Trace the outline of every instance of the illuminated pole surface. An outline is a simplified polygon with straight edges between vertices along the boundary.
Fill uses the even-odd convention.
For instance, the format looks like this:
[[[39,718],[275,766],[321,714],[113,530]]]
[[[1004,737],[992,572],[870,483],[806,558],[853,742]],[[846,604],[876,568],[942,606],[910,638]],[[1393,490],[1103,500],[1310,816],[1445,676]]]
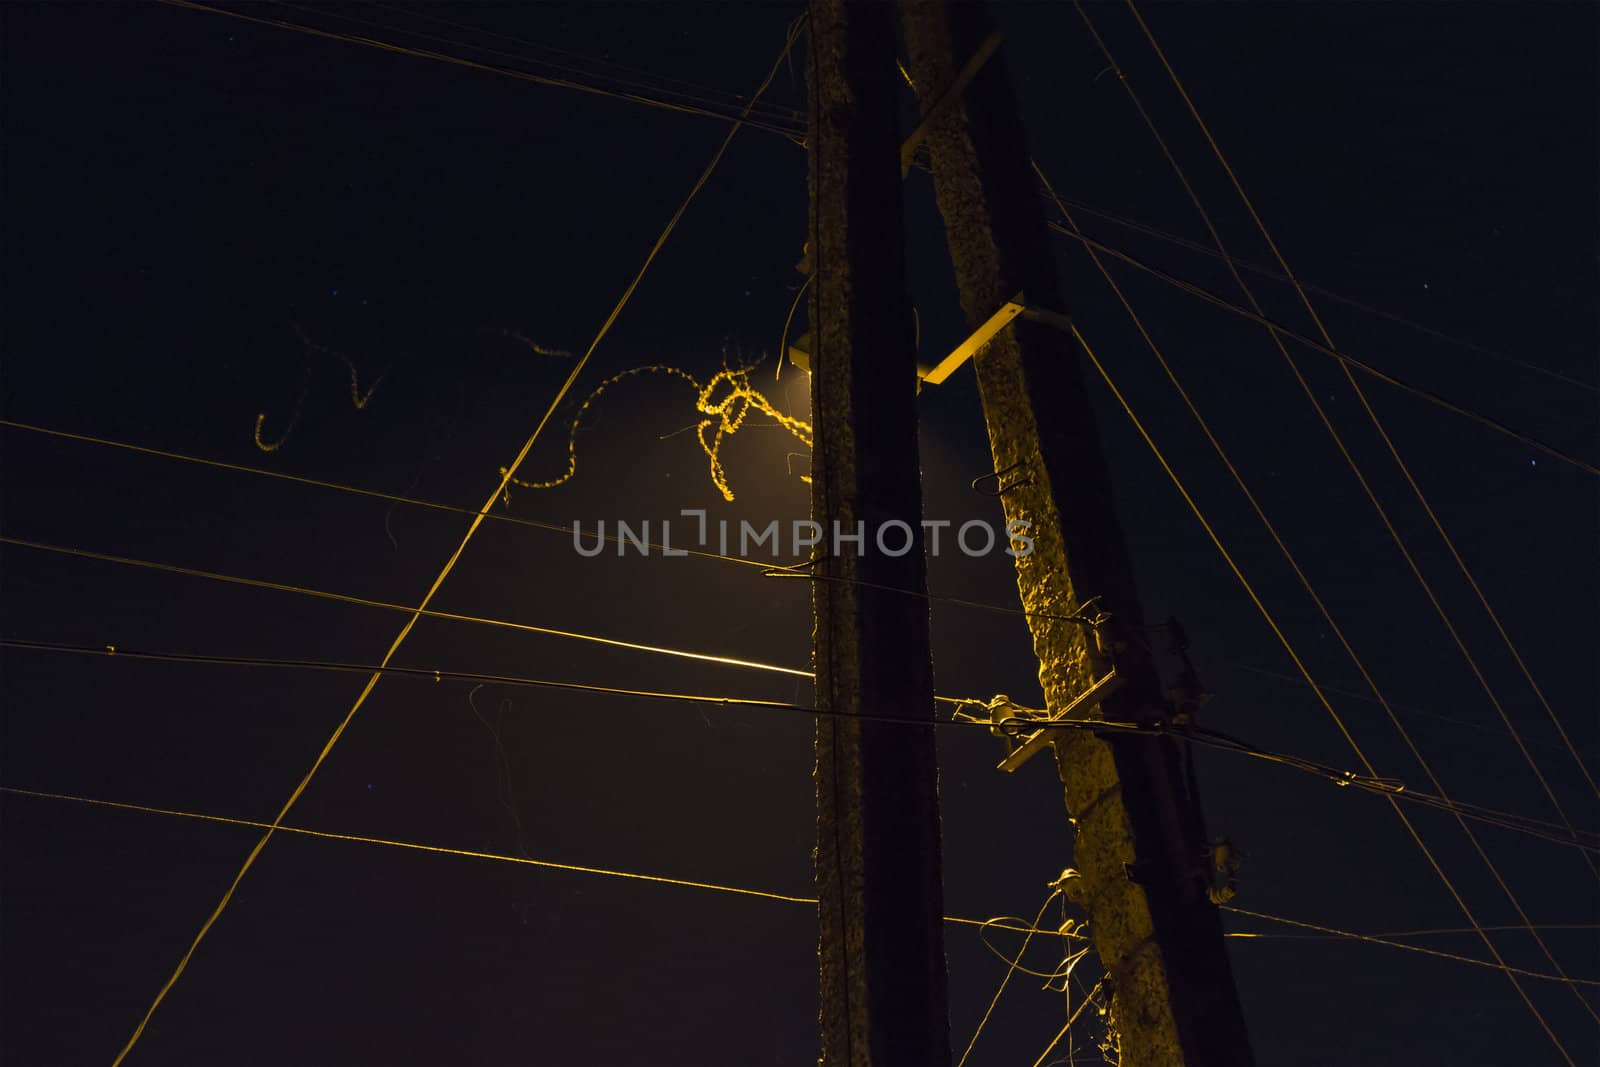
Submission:
[[[822,1061],[830,1065],[948,1065],[949,1043],[936,758],[933,728],[849,719],[855,713],[931,722],[934,712],[927,601],[859,583],[925,592],[913,321],[905,283],[897,120],[894,7],[874,0],[813,0],[810,9],[810,120],[811,376],[814,426],[813,514],[824,530],[814,590],[817,704],[831,714],[817,717],[815,775],[818,829],[815,873],[818,894]],[[833,543],[834,529],[850,535],[863,523],[867,544]]]
[[[1208,900],[1203,872],[1203,828],[1182,782],[1176,748],[1168,738],[1122,737],[1104,740],[1080,731],[1062,730],[1053,743],[1068,812],[1076,828],[1074,865],[1081,876],[1070,896],[1087,910],[1094,944],[1111,980],[1113,1018],[1121,1037],[1122,1061],[1129,1064],[1249,1064],[1253,1060],[1216,909]],[[1062,709],[1112,666],[1092,651],[1089,630],[1063,619],[1094,595],[1108,613],[1121,687],[1102,702],[1099,715],[1113,721],[1144,721],[1166,716],[1162,687],[1143,634],[1142,615],[1088,398],[1071,337],[1025,317],[1017,320],[974,360],[995,466],[1008,490],[1001,495],[1006,520],[1031,520],[1034,552],[1015,561],[1021,602],[1028,617],[1048,710]],[[975,327],[1021,291],[1031,305],[1061,312],[1058,281],[1002,49],[945,108],[928,133],[935,189],[968,322]],[[901,0],[912,77],[927,110],[993,28],[981,4]]]

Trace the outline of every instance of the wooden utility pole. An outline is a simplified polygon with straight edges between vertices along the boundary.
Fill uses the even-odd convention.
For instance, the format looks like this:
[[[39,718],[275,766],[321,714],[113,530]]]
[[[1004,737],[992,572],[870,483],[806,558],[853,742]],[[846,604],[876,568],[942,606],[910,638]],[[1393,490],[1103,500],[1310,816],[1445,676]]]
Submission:
[[[1069,896],[1087,910],[1094,944],[1111,980],[1113,1018],[1120,1034],[1123,1062],[1133,1065],[1253,1063],[1216,908],[1208,896],[1206,844],[1197,811],[1183,784],[1177,750],[1168,738],[1049,730],[1077,842]],[[1019,590],[1032,635],[1048,712],[1059,714],[1114,669],[1117,683],[1090,716],[1117,722],[1158,722],[1170,714],[1144,632],[1142,615],[1076,350],[1070,336],[1024,313],[974,360],[1006,519],[1031,521],[1034,551],[1016,561]],[[963,93],[944,100],[926,132],[936,191],[966,315],[974,329],[1020,293],[1028,307],[1062,314],[1055,267],[1003,50],[983,66]],[[911,73],[927,114],[993,30],[981,3],[900,0]],[[1100,632],[1070,619],[1096,596],[1093,612],[1110,614]]]
[[[823,532],[814,577],[816,700],[816,787],[818,827],[815,873],[819,900],[822,1061],[830,1065],[933,1065],[949,1063],[939,810],[927,600],[870,586],[925,592],[913,321],[905,283],[897,113],[896,24],[893,6],[871,0],[812,0],[810,7],[810,360],[814,425],[813,513]],[[910,726],[853,717],[870,716],[930,723]]]

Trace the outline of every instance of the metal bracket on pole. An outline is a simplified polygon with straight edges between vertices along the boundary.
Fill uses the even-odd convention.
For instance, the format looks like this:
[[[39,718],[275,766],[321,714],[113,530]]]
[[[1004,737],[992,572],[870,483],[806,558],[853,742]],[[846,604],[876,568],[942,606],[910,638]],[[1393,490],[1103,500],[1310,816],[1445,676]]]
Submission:
[[[923,381],[932,384],[941,384],[964,363],[985,347],[999,332],[1027,310],[1022,293],[1018,293],[1012,300],[1006,303],[935,367],[919,375]]]
[[[990,705],[992,725],[991,731],[999,735],[1011,746],[1005,758],[998,764],[998,768],[1010,774],[1051,743],[1051,732],[1043,725],[1072,720],[1087,721],[1087,715],[1082,712],[1109,696],[1121,683],[1114,667],[1058,713],[1051,715],[1027,714],[1030,710],[1013,705],[1003,697],[999,697]],[[1000,725],[1006,719],[1036,719],[1042,726],[1022,738],[1017,732],[1019,728],[1014,725]]]

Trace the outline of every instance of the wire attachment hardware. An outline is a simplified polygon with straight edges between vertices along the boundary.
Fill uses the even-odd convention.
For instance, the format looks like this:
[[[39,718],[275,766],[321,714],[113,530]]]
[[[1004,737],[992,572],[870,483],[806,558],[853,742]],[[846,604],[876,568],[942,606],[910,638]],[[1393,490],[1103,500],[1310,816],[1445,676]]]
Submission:
[[[997,498],[1014,489],[1032,484],[1033,479],[1031,474],[1001,486],[1001,480],[1006,474],[1024,467],[1028,460],[1020,460],[1002,469],[988,474],[982,475],[972,480],[971,485],[972,490],[986,496]],[[993,489],[987,487],[992,483]]]

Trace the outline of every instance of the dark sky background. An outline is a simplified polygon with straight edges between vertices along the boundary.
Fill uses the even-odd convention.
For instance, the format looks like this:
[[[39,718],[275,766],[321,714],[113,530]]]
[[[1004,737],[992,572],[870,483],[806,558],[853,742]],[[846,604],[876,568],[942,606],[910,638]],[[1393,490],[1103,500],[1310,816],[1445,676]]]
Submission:
[[[527,345],[582,351],[723,135],[726,124],[163,5],[9,4],[4,16],[4,415],[8,419],[476,508],[572,366]],[[799,1064],[816,1059],[815,920],[810,906],[281,833],[272,840],[129,1059],[130,1064]],[[1596,8],[1587,4],[1153,4],[1146,14],[1297,272],[1340,294],[1569,376],[1596,382]],[[800,714],[392,678],[380,684],[287,821],[296,826],[810,895],[812,722]],[[1555,812],[1263,331],[1124,270],[1119,273],[1182,377],[1453,797],[1548,820]],[[115,1055],[259,835],[250,829],[8,794],[3,797],[3,1061],[18,1064],[105,1063]],[[361,676],[4,651],[4,786],[269,821],[360,691]],[[414,605],[460,538],[466,518],[4,429],[5,535]],[[1375,382],[1374,404],[1591,769],[1600,765],[1596,479]],[[1272,1064],[1547,1064],[1560,1060],[1506,979],[1494,970],[1346,940],[1273,937],[1228,942],[1259,1060]],[[805,156],[783,137],[750,129],[739,135],[523,470],[560,473],[569,412],[607,374],[662,361],[701,375],[776,349],[805,232]],[[804,667],[809,656],[809,590],[713,559],[579,559],[563,535],[488,522],[438,597],[439,609]],[[1385,802],[1269,763],[1200,753],[1209,822],[1249,854],[1236,905],[1361,933],[1463,927],[1464,920]],[[377,662],[403,620],[386,612],[6,546],[1,557],[6,638],[187,653]],[[1181,617],[1213,700],[1204,721],[1267,747],[1350,768],[1352,754],[1263,622],[1104,388],[1094,390],[1148,618]],[[603,60],[741,95],[759,83],[799,5],[461,4],[425,10],[526,44],[418,20],[404,7],[258,5],[251,12],[493,61],[475,43],[594,73]],[[580,435],[578,478],[556,491],[512,491],[508,514],[544,520],[804,517],[810,504],[782,430],[751,425],[725,447],[736,502],[719,499],[691,433],[694,399],[681,384],[647,378],[609,390]],[[1035,154],[1067,198],[1199,242],[1205,231],[1069,5],[1033,2],[1000,11]],[[1380,770],[1422,790],[1427,783],[1080,250],[1060,248],[1073,312],[1321,681]],[[1058,786],[1044,760],[1008,777],[982,730],[941,734],[947,912],[1031,917],[1072,852]],[[1596,829],[1596,799],[1330,361],[1296,354],[1575,823]],[[1332,336],[1351,353],[1593,460],[1597,394],[1327,300]],[[424,619],[396,659],[402,664],[808,703],[807,682],[460,623]],[[1478,836],[1536,924],[1591,924],[1545,934],[1569,974],[1600,978],[1597,881],[1573,849],[1483,826]],[[1041,699],[1021,618],[935,604],[936,687],[951,696]],[[1241,258],[1268,256],[1122,5],[1094,4],[1095,17]],[[991,469],[971,370],[921,394],[927,515],[998,518],[967,482]],[[925,173],[911,176],[906,210],[924,359],[947,352],[964,333]],[[1007,989],[972,1062],[1030,1064],[1061,1023],[1061,998],[1023,975]],[[959,1055],[1005,969],[969,927],[948,928],[953,1034]],[[1517,918],[1452,818],[1419,809],[1416,825],[1485,924]],[[1171,243],[1085,216],[1094,235],[1233,298],[1219,263]],[[1014,606],[1010,561],[942,555],[930,564],[935,592]],[[1532,999],[1580,1063],[1600,1060],[1594,1021],[1567,987],[1529,979]],[[297,331],[383,384],[359,412],[339,357],[307,348]],[[251,443],[257,413],[275,437],[308,381],[298,422],[276,453]],[[1550,969],[1525,932],[1495,935],[1511,963]],[[1292,290],[1264,282],[1267,309],[1305,330]],[[799,56],[767,101],[802,109]],[[1448,932],[1412,942],[1481,957],[1477,938]],[[803,376],[790,371],[773,400],[804,415]],[[445,45],[339,20],[341,14],[449,37]],[[1093,1022],[1075,1031],[1080,1061],[1095,1062]],[[1040,938],[1027,963],[1048,971],[1060,955]],[[1230,914],[1234,932],[1295,932]]]

